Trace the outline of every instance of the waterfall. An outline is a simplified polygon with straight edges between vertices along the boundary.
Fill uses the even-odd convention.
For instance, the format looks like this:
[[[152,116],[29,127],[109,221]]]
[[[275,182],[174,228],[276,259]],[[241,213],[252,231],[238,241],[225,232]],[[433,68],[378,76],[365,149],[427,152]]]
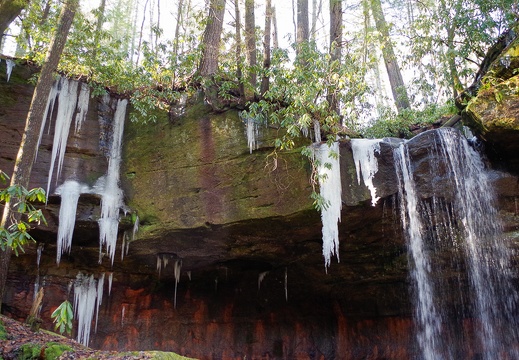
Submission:
[[[381,140],[375,139],[376,140],[366,139],[352,139],[351,144],[354,162],[356,167],[356,171],[359,185],[362,177],[364,183],[368,188],[370,192],[372,201],[372,206],[375,206],[380,198],[376,196],[376,189],[373,183],[373,179],[378,170],[378,162],[375,156],[375,152],[380,153],[380,144]]]
[[[461,249],[466,259],[470,287],[474,294],[472,298],[472,308],[476,311],[479,331],[478,336],[482,346],[482,359],[489,360],[499,358],[519,359],[519,353],[515,348],[519,339],[517,323],[512,315],[517,308],[517,293],[509,282],[512,276],[510,262],[511,253],[504,244],[502,230],[494,203],[494,197],[488,176],[484,169],[484,164],[479,156],[457,132],[447,130],[438,132],[441,143],[441,156],[447,159],[448,169],[453,174],[456,188],[454,202],[454,208],[461,225],[461,233],[464,238]]]
[[[57,239],[57,252],[56,261],[59,266],[60,262],[61,256],[64,252],[70,253],[70,252],[75,224],[77,205],[81,193],[85,193],[89,191],[88,185],[81,184],[73,180],[68,180],[56,189],[56,194],[61,195],[61,204],[59,214],[59,223]]]
[[[428,149],[432,161],[428,178],[431,196],[424,198],[418,196],[413,171],[415,165],[409,151],[408,143],[401,144],[394,152],[395,166],[400,187],[399,194],[401,219],[407,242],[417,330],[417,340],[424,360],[455,359],[470,350],[483,360],[500,359],[519,359],[519,353],[516,348],[519,338],[516,321],[513,316],[517,310],[517,294],[510,282],[511,274],[510,251],[505,246],[489,179],[480,156],[457,130],[446,128],[434,132],[436,145]],[[474,335],[467,334],[464,319],[472,319]],[[441,256],[444,251],[449,251],[449,259]]]
[[[412,169],[406,144],[403,143],[395,150],[394,155],[399,184],[399,197],[401,208],[401,221],[407,239],[410,263],[415,264],[411,271],[411,276],[417,289],[417,298],[415,302],[415,316],[418,323],[417,330],[418,342],[425,360],[436,360],[442,358],[439,347],[440,325],[441,320],[434,300],[434,295],[431,283],[431,270],[429,258],[425,251],[425,245],[423,239],[423,228],[419,214],[418,198],[412,174]]]
[[[113,265],[117,240],[119,220],[119,211],[123,203],[123,193],[119,186],[121,154],[122,152],[122,139],[127,103],[127,99],[118,100],[113,122],[113,137],[109,156],[108,169],[104,181],[101,192],[102,197],[101,202],[101,217],[99,220],[100,242],[100,250],[105,246]]]
[[[321,211],[323,245],[323,254],[325,261],[325,269],[329,268],[331,256],[336,255],[339,261],[339,238],[338,223],[341,217],[342,199],[342,193],[340,172],[339,151],[339,146],[338,142],[334,142],[330,147],[328,144],[314,145],[313,148],[316,160],[318,160],[318,169],[320,193],[325,202]]]

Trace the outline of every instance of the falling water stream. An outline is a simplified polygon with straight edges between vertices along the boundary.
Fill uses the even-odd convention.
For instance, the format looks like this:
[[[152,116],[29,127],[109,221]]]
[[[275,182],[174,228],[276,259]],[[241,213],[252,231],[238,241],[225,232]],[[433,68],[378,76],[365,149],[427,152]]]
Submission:
[[[417,340],[424,360],[430,360],[463,358],[470,350],[480,359],[519,359],[518,344],[518,322],[513,316],[516,310],[517,294],[511,284],[510,250],[506,246],[494,204],[495,200],[489,178],[479,155],[457,131],[452,129],[440,129],[434,133],[437,145],[429,149],[431,159],[437,159],[437,163],[431,164],[429,177],[432,197],[425,199],[418,196],[413,172],[415,165],[406,142],[393,151],[400,187],[401,220],[407,240],[417,327]],[[473,339],[469,339],[464,327],[464,319],[472,319]],[[453,254],[451,259],[443,259],[440,252],[447,250]],[[445,184],[452,190],[446,190]]]

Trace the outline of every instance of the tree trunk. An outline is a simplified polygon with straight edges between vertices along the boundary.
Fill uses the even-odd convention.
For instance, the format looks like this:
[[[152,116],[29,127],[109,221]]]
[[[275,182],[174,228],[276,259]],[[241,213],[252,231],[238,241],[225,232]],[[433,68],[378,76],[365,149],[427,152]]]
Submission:
[[[272,27],[273,27],[272,31],[273,43],[273,47],[274,49],[278,49],[279,47],[278,32],[277,21],[276,10],[275,6],[272,6]]]
[[[312,0],[312,15],[311,28],[310,33],[311,39],[315,41],[317,30],[316,25],[317,27],[317,21],[322,11],[322,0],[320,0],[317,4],[317,0]]]
[[[264,42],[264,47],[263,70],[263,75],[261,84],[261,88],[260,92],[262,96],[269,90],[269,77],[268,73],[271,63],[271,27],[272,11],[271,0],[266,0],[266,14],[265,19]]]
[[[98,9],[99,14],[97,20],[95,34],[94,33],[95,39],[94,44],[97,45],[99,44],[100,33],[102,29],[102,27],[105,21],[106,0],[101,0],[101,2]],[[97,46],[93,48],[92,55],[92,59],[96,59],[97,55]]]
[[[388,75],[393,97],[398,111],[408,108],[410,108],[410,104],[409,99],[397,60],[390,37],[388,27],[384,17],[380,0],[370,0],[371,8],[376,27],[382,38],[382,52],[386,68]]]
[[[238,89],[240,97],[243,98],[245,91],[244,92],[243,75],[243,64],[241,50],[242,45],[241,34],[241,18],[239,6],[239,0],[234,0],[235,4],[235,29],[236,33],[235,38],[236,46],[235,50],[236,54],[236,67],[237,65],[236,75],[238,83]]]
[[[136,60],[135,65],[138,65],[140,59],[140,55],[141,51],[142,41],[144,26],[146,18],[146,9],[149,2],[149,0],[146,0],[145,5],[144,3],[143,17],[142,21],[139,35],[139,39],[137,49],[137,56]]]
[[[30,0],[0,0],[0,47],[3,41],[3,38],[7,29],[11,23],[21,12],[28,4]]]
[[[79,0],[67,0],[63,5],[58,23],[57,29],[48,51],[37,83],[34,92],[27,118],[25,127],[10,183],[12,185],[18,185],[27,188],[29,184],[30,177],[37,150],[39,134],[48,99],[54,78],[54,73],[58,64],[76,11],[79,5]],[[0,251],[0,307],[5,291],[7,276],[10,261],[11,251],[9,247],[5,252]],[[12,198],[12,201],[5,204],[3,215],[0,225],[7,229],[13,222],[19,220],[15,217],[17,213],[12,211],[12,206],[17,200]]]
[[[342,51],[342,43],[343,39],[342,22],[343,18],[342,13],[342,0],[330,0],[330,61],[332,66],[340,66]],[[328,94],[327,99],[331,109],[339,115],[339,105],[334,87],[330,87],[328,90]],[[330,71],[335,72],[334,67]]]
[[[211,0],[209,8],[209,18],[203,36],[203,49],[202,58],[199,67],[199,74],[204,77],[211,76],[215,74],[218,68],[218,59],[220,51],[219,50],[221,39],[221,35],[223,27],[223,19],[225,11],[225,0]]]
[[[182,14],[183,10],[183,0],[179,0],[178,3],[176,20],[176,24],[174,37],[174,41],[173,52],[176,63],[178,58],[178,54],[179,36],[180,26],[183,20]]]
[[[256,93],[257,79],[257,75],[255,69],[257,62],[256,36],[255,27],[255,5],[254,0],[245,0],[245,38],[247,50],[247,56],[249,68],[249,82],[251,86]]]
[[[297,0],[297,28],[296,41],[299,46],[304,42],[308,42],[309,38],[309,23],[308,0]]]

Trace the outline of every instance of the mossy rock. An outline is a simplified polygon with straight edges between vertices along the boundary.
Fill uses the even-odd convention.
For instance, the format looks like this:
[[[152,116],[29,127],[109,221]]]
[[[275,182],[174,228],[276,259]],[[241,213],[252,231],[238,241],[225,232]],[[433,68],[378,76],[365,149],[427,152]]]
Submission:
[[[29,343],[21,346],[20,349],[19,360],[26,360],[39,359],[43,349],[44,358],[47,360],[54,360],[58,358],[63,353],[66,351],[73,351],[73,349],[69,346],[53,342],[49,342],[43,346],[36,344]]]
[[[484,135],[492,132],[509,131],[515,132],[519,131],[519,76],[515,76],[505,81],[493,86],[482,87],[476,97],[470,101],[466,108],[466,112],[472,121],[472,125]]]

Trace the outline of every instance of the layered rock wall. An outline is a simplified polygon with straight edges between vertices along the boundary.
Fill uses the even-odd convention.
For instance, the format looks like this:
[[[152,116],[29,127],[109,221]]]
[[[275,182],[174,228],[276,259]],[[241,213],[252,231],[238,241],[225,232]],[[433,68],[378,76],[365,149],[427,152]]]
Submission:
[[[36,267],[36,244],[12,261],[3,312],[15,318],[25,319],[32,302],[34,283],[39,276],[45,292],[41,316],[45,327],[52,328],[50,313],[69,295],[68,286],[79,271],[99,277],[101,273],[114,276],[111,294],[105,289],[97,332],[90,337],[92,347],[119,350],[161,349],[203,359],[412,359],[417,353],[409,286],[406,246],[402,236],[392,146],[383,142],[378,156],[379,170],[374,179],[380,201],[372,207],[368,188],[358,183],[349,140],[342,141],[340,149],[343,202],[342,220],[340,224],[340,263],[335,258],[326,273],[322,253],[320,214],[312,208],[309,164],[296,151],[273,158],[268,145],[276,130],[262,129],[262,147],[250,155],[244,125],[235,110],[213,115],[200,101],[188,106],[179,118],[159,113],[157,122],[145,125],[127,122],[123,148],[124,158],[121,178],[129,211],[141,218],[141,229],[122,260],[122,231],[131,228],[130,216],[123,219],[114,265],[105,257],[99,265],[98,227],[99,199],[91,195],[81,196],[71,254],[63,256],[59,268],[55,264],[55,244],[58,220],[59,197],[52,195],[44,211],[50,225],[34,230],[35,237],[45,245],[40,264]],[[69,138],[62,180],[72,176],[91,186],[106,170],[100,122],[101,100],[92,98],[88,118],[80,133]],[[31,93],[31,86],[26,84],[27,68],[16,67],[8,84],[0,74],[0,99],[12,97],[0,109],[0,168],[8,172],[12,167]],[[425,133],[408,143],[415,165],[415,177],[422,199],[430,198],[437,188],[445,189],[441,196],[447,200],[452,189],[450,175],[442,166],[431,184],[430,156],[434,156],[435,137]],[[501,213],[512,242],[518,225],[516,199],[519,194],[516,177],[494,171]],[[44,136],[31,186],[46,186],[52,136]],[[466,342],[466,359],[477,355],[478,345]],[[176,286],[173,264],[182,260],[180,280]],[[467,317],[465,334],[472,332],[471,320]],[[157,271],[157,259],[161,260],[161,271]]]

